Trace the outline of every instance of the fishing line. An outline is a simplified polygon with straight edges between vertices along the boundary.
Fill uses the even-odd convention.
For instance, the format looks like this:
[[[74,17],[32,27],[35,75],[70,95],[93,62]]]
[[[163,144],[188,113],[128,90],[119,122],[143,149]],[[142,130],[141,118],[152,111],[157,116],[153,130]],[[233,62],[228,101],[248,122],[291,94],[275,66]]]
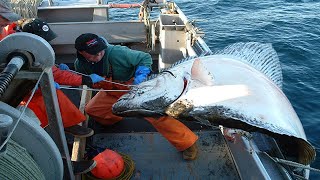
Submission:
[[[128,87],[133,87],[137,85],[129,85],[121,83],[119,83],[107,80],[102,80],[102,81],[114,84],[123,86]],[[86,76],[90,77],[90,75],[84,74],[76,71],[70,70],[66,70],[72,72],[76,74],[83,75],[81,76]]]
[[[102,81],[110,83],[123,86],[128,87],[134,87],[137,85],[129,85],[121,83],[119,83],[107,80],[104,80]],[[90,75],[85,74],[75,71],[68,69],[70,70],[65,70],[76,74],[78,74],[84,76],[90,77]],[[57,64],[54,65],[59,66]]]
[[[274,161],[274,162],[283,164],[294,167],[306,169],[317,172],[318,173],[320,173],[320,169],[316,169],[316,168],[309,167],[309,165],[305,165],[295,162],[283,159],[282,159],[275,157],[270,156],[268,153],[264,152],[263,152],[264,154]]]
[[[83,90],[97,91],[112,92],[128,92],[131,90],[111,90],[97,89],[89,88],[83,89],[85,88],[79,88],[68,86],[60,86],[60,89],[76,90],[82,91]]]

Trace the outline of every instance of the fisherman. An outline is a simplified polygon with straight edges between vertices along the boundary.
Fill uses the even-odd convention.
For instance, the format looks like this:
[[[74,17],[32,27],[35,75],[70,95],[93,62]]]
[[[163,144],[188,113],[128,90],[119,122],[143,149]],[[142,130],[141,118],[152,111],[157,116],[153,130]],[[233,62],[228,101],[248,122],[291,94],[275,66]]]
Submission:
[[[120,82],[126,85],[134,84],[138,84],[145,80],[151,71],[152,59],[150,54],[139,51],[132,50],[125,46],[113,45],[109,44],[102,38],[95,34],[86,33],[79,36],[75,41],[75,47],[77,50],[77,58],[75,62],[75,67],[76,71],[87,74],[95,73],[101,76],[105,76],[109,81]],[[144,118],[147,120],[179,151],[183,151],[183,158],[186,160],[193,160],[197,157],[198,151],[196,143],[198,136],[196,135],[180,121],[168,116],[163,116],[158,118],[148,117]],[[102,125],[111,125],[122,120],[124,118],[114,115],[112,112],[112,106],[124,92],[98,92],[88,103],[85,108],[86,113]],[[104,83],[100,83],[102,89],[127,90],[129,86],[123,86],[106,82]]]
[[[75,136],[84,137],[88,137],[94,134],[92,129],[83,127],[76,124],[84,121],[86,118],[79,110],[63,93],[59,88],[60,87],[58,83],[67,85],[78,86],[84,84],[91,86],[95,83],[104,79],[96,74],[90,75],[90,78],[86,76],[77,75],[70,72],[61,70],[56,67],[52,67],[52,69],[55,81],[55,85],[57,89],[57,96],[61,113],[63,124],[65,128],[65,132],[69,133]],[[11,5],[7,0],[0,0],[0,32],[3,38],[7,35],[16,32],[18,23],[14,22],[21,18],[18,15],[12,12]],[[49,41],[55,38],[56,34],[52,31],[46,23],[38,19],[29,19],[23,23],[21,28],[23,31],[35,34]],[[41,91],[39,88],[34,95],[28,106],[37,116],[40,121],[42,127],[46,127],[48,124],[48,120],[45,108],[45,106]],[[75,174],[80,174],[88,172],[96,166],[96,162],[92,160],[88,161],[84,161],[72,162],[73,168]],[[2,30],[6,28],[6,32]],[[26,101],[29,97],[25,97]]]
[[[58,100],[62,118],[63,124],[65,128],[65,132],[80,137],[88,137],[94,134],[92,129],[77,125],[82,122],[87,118],[84,115],[68,98],[60,89],[60,84],[62,85],[79,86],[84,84],[91,87],[95,83],[102,81],[104,78],[96,74],[92,74],[89,76],[83,76],[67,71],[61,70],[65,64],[61,64],[59,67],[53,66],[52,68]],[[57,37],[57,36],[50,28],[47,23],[39,19],[28,19],[23,23],[21,28],[23,32],[26,32],[38,35],[48,41],[50,41]],[[45,109],[45,105],[40,88],[35,94],[28,106],[29,108],[33,110],[41,122],[41,127],[46,127],[48,124],[48,120]],[[24,98],[28,100],[28,97]]]
[[[65,131],[66,132],[78,137],[88,137],[94,134],[92,129],[77,125],[87,119],[82,112],[78,109],[60,89],[60,85],[58,84],[65,85],[75,86],[86,85],[91,87],[95,84],[105,79],[97,74],[90,74],[90,76],[84,76],[80,75],[67,71],[60,69],[65,69],[66,64],[60,64],[58,69],[55,65],[52,68],[58,100],[63,123]],[[28,19],[23,23],[21,28],[23,32],[27,32],[35,34],[43,38],[49,42],[57,37],[57,36],[51,29],[47,23],[38,19]],[[41,91],[37,90],[29,104],[28,107],[33,110],[36,115],[40,119],[42,127],[48,126],[48,119],[46,113],[44,100]],[[87,173],[95,167],[96,162],[92,160],[87,161],[73,162],[74,173],[77,174]],[[30,97],[26,97],[25,100],[26,100]]]
[[[13,12],[12,11],[11,5],[8,0],[0,0],[0,41],[2,38],[2,34],[6,34],[10,33],[6,31],[5,27],[9,25],[15,21],[19,20],[21,17],[17,14]]]

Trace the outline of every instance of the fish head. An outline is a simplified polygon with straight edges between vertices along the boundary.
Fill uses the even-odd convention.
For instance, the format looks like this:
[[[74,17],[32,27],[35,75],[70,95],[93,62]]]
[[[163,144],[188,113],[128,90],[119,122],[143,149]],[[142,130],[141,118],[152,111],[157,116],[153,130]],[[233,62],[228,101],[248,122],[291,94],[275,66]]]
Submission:
[[[120,116],[144,116],[142,117],[150,116],[165,115],[167,107],[174,103],[178,98],[184,94],[192,87],[197,86],[208,85],[212,85],[213,78],[203,65],[199,59],[193,59],[184,64],[180,66],[176,66],[167,70],[162,71],[158,74],[150,77],[145,81],[138,85],[133,87],[128,93],[119,98],[117,102],[113,106],[113,113]]]
[[[113,106],[113,113],[120,116],[153,116],[165,114],[164,113],[165,108],[178,98],[182,93],[184,89],[186,81],[184,74],[180,72],[174,71],[164,71],[156,75],[151,76],[145,81],[131,88],[131,90],[126,94],[119,98],[117,102]]]

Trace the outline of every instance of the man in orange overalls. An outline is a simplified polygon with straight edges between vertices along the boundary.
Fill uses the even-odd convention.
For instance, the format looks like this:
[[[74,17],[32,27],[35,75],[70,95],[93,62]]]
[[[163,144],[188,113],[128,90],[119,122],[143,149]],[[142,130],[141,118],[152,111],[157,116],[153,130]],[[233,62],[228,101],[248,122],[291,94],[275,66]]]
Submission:
[[[87,33],[79,36],[75,42],[75,47],[77,50],[77,59],[75,62],[75,67],[77,71],[88,74],[93,73],[108,77],[110,80],[117,81],[127,84],[138,84],[144,80],[150,72],[152,61],[150,54],[139,51],[132,50],[124,46],[115,45],[115,46],[106,43],[104,39],[94,34]],[[162,116],[164,117],[156,118],[148,117],[146,118],[171,144],[175,146],[177,150],[183,152],[183,158],[186,160],[194,160],[197,156],[198,150],[196,144],[198,138],[192,131],[179,121],[169,116]],[[122,117],[117,116],[112,113],[112,106],[123,93],[115,92],[98,92],[88,103],[85,109],[86,113],[92,117],[101,124],[106,125],[110,125],[122,120]],[[113,85],[107,84],[108,87],[103,87],[103,89],[127,89],[127,87],[117,85]]]
[[[82,122],[87,118],[79,110],[59,88],[60,88],[59,84],[66,85],[75,86],[79,86],[84,84],[92,87],[93,84],[104,80],[104,78],[95,74],[91,74],[90,76],[83,76],[69,72],[70,71],[60,70],[65,68],[64,63],[58,68],[53,65],[52,70],[54,78],[57,96],[58,101],[64,127],[66,132],[79,137],[88,137],[93,135],[93,129],[87,128],[77,125]],[[29,19],[24,22],[21,27],[22,31],[38,35],[48,41],[48,42],[56,38],[56,34],[51,30],[47,23],[38,19]],[[41,122],[41,127],[46,127],[48,124],[48,118],[46,112],[44,100],[40,89],[38,89],[35,94],[28,106],[37,116]],[[26,97],[25,100],[26,100],[30,97]]]

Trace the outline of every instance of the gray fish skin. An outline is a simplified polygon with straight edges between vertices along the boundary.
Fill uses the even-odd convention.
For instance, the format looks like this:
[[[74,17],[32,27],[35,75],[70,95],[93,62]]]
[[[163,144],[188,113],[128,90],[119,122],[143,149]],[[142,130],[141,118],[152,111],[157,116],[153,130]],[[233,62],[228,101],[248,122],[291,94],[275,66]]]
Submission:
[[[283,141],[291,141],[297,145],[293,151],[297,154],[299,154],[298,161],[304,164],[310,164],[315,157],[315,150],[307,140],[302,126],[300,120],[289,101],[281,89],[282,83],[282,77],[281,70],[278,58],[272,46],[258,43],[241,43],[233,46],[218,54],[191,59],[176,65],[155,77],[142,83],[120,98],[113,106],[113,112],[118,115],[123,116],[156,116],[165,114],[181,120],[208,121],[214,125],[222,125],[226,127],[241,129],[248,131],[258,131],[270,135]]]

